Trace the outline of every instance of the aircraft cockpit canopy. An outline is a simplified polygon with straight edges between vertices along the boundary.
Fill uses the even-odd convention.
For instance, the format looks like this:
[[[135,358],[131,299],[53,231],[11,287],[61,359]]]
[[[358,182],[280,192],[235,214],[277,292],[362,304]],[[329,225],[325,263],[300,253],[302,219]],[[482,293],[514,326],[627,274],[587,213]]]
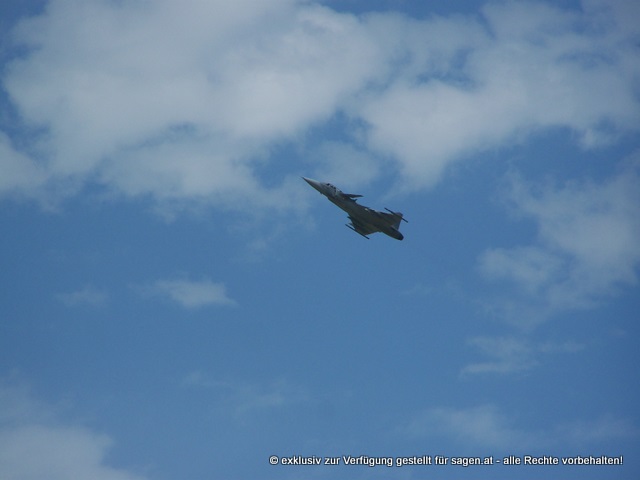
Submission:
[[[332,191],[334,195],[337,195],[338,191],[338,190],[335,186],[330,183],[326,183],[325,185]]]

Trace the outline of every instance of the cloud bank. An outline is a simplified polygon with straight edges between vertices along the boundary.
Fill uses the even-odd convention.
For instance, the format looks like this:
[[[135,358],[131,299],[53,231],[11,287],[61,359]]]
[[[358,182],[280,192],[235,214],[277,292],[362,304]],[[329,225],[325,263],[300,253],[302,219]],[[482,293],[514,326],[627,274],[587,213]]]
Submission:
[[[0,385],[0,438],[0,477],[9,480],[20,480],[46,478],[53,480],[65,480],[71,478],[89,478],[99,480],[144,480],[142,476],[109,465],[105,460],[113,441],[107,436],[90,430],[84,427],[58,422],[53,408],[35,401],[24,387]]]
[[[345,148],[371,156],[376,164],[392,165],[402,188],[421,188],[436,183],[447,166],[476,152],[508,145],[542,129],[567,128],[585,149],[604,144],[640,126],[637,91],[640,68],[636,47],[639,34],[629,18],[639,18],[637,2],[584,1],[581,11],[567,11],[545,3],[514,2],[486,4],[480,16],[431,17],[420,21],[392,13],[361,15],[337,12],[318,4],[289,0],[220,2],[108,2],[100,0],[52,0],[41,15],[22,21],[12,33],[17,53],[4,67],[1,84],[14,112],[13,127],[0,134],[0,160],[4,174],[0,184],[0,196],[47,199],[66,198],[96,184],[121,197],[149,197],[158,201],[195,201],[218,207],[291,209],[296,189],[288,180],[309,167],[290,159],[284,165],[275,148],[284,144],[302,145],[301,154],[324,146],[311,134],[339,116],[345,119]],[[340,173],[341,167],[317,159],[315,169]],[[265,186],[258,173],[271,170],[281,180]],[[345,179],[350,177],[351,161],[361,161],[362,155],[344,156]]]

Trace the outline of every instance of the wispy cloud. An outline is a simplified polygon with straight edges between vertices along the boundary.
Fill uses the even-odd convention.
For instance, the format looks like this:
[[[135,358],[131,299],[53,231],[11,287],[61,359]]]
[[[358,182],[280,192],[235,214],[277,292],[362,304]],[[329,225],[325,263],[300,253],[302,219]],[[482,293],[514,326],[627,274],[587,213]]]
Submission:
[[[149,285],[139,288],[139,290],[146,295],[165,297],[188,309],[199,308],[214,305],[234,305],[237,303],[227,295],[226,288],[223,283],[217,283],[205,278],[201,280],[174,279],[164,280],[159,280]]]
[[[490,373],[509,373],[527,370],[537,365],[537,361],[533,357],[531,347],[524,341],[511,337],[475,337],[468,340],[469,344],[481,350],[483,354],[489,356],[491,360],[482,362],[469,364],[462,369],[462,374]]]
[[[110,466],[107,460],[108,453],[113,444],[112,438],[84,427],[57,421],[53,408],[33,399],[28,390],[23,387],[0,385],[0,459],[0,478],[12,479],[43,478],[54,480],[63,480],[71,478],[90,478],[102,480],[143,480],[142,476],[123,469]]]
[[[61,293],[56,295],[57,300],[70,307],[86,305],[91,306],[103,306],[108,300],[108,294],[106,291],[98,289],[92,286],[86,286],[79,290],[67,293]]]
[[[518,177],[513,178],[510,197],[514,211],[524,218],[534,220],[538,230],[537,241],[531,245],[508,248],[496,248],[485,251],[479,259],[480,272],[490,281],[500,283],[509,296],[494,302],[490,307],[511,322],[523,325],[535,325],[562,311],[594,307],[601,300],[617,293],[620,288],[637,284],[636,270],[640,262],[640,185],[637,165],[632,165],[602,183],[588,181],[567,183],[563,186],[532,186]]]
[[[467,343],[480,351],[488,360],[467,364],[461,371],[461,375],[484,374],[507,374],[527,371],[539,365],[542,357],[553,354],[564,353],[574,353],[584,349],[586,345],[572,341],[561,343],[548,342],[540,343],[535,343],[529,339],[511,336],[490,337],[486,336],[479,336],[468,339]]]
[[[537,435],[526,432],[513,426],[513,420],[503,414],[494,405],[483,405],[476,407],[459,409],[442,407],[430,408],[416,415],[407,425],[405,431],[408,435],[421,437],[425,436],[442,437],[453,439],[463,445],[482,446],[486,448],[501,448],[514,447],[525,448],[531,446],[539,446],[540,439]]]
[[[183,381],[184,387],[204,389],[215,394],[220,400],[219,406],[233,413],[238,419],[243,420],[254,414],[289,407],[308,400],[307,394],[300,388],[283,379],[278,379],[268,382],[220,381],[201,371],[194,371],[186,375]]]
[[[640,437],[640,429],[636,427],[633,420],[629,418],[622,418],[608,413],[592,419],[586,420],[578,420],[562,424],[556,430],[559,437],[567,440],[571,444],[584,446],[595,443],[601,443],[619,439],[631,439]]]
[[[482,405],[477,407],[461,408],[441,407],[429,408],[413,416],[403,429],[404,434],[414,437],[424,437],[453,440],[459,446],[488,449],[498,449],[515,453],[527,450],[536,451],[550,447],[561,448],[570,451],[574,449],[600,445],[616,440],[626,440],[640,437],[640,432],[630,420],[610,414],[606,414],[586,420],[568,421],[553,425],[537,425],[533,428],[520,425],[517,417],[506,414],[495,405]]]

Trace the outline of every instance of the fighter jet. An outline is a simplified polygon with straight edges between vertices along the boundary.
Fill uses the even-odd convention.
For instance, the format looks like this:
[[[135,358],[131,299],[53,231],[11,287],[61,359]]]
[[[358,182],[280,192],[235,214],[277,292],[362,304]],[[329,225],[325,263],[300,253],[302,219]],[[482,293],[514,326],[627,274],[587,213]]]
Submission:
[[[308,178],[302,177],[306,182],[319,192],[324,195],[332,202],[347,213],[351,223],[345,225],[359,234],[368,239],[370,234],[380,232],[398,240],[403,240],[404,236],[399,231],[400,222],[405,220],[402,213],[392,211],[386,208],[387,213],[368,208],[357,203],[356,198],[362,197],[362,195],[344,193],[333,185],[329,183],[324,183]]]

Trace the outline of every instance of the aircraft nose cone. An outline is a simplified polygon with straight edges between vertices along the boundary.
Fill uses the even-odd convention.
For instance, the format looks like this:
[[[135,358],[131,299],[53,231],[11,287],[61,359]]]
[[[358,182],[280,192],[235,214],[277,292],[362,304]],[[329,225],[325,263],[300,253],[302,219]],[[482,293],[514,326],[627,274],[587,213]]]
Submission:
[[[320,182],[317,181],[309,178],[303,177],[302,177],[307,183],[315,189],[319,191],[321,191],[320,186]]]

